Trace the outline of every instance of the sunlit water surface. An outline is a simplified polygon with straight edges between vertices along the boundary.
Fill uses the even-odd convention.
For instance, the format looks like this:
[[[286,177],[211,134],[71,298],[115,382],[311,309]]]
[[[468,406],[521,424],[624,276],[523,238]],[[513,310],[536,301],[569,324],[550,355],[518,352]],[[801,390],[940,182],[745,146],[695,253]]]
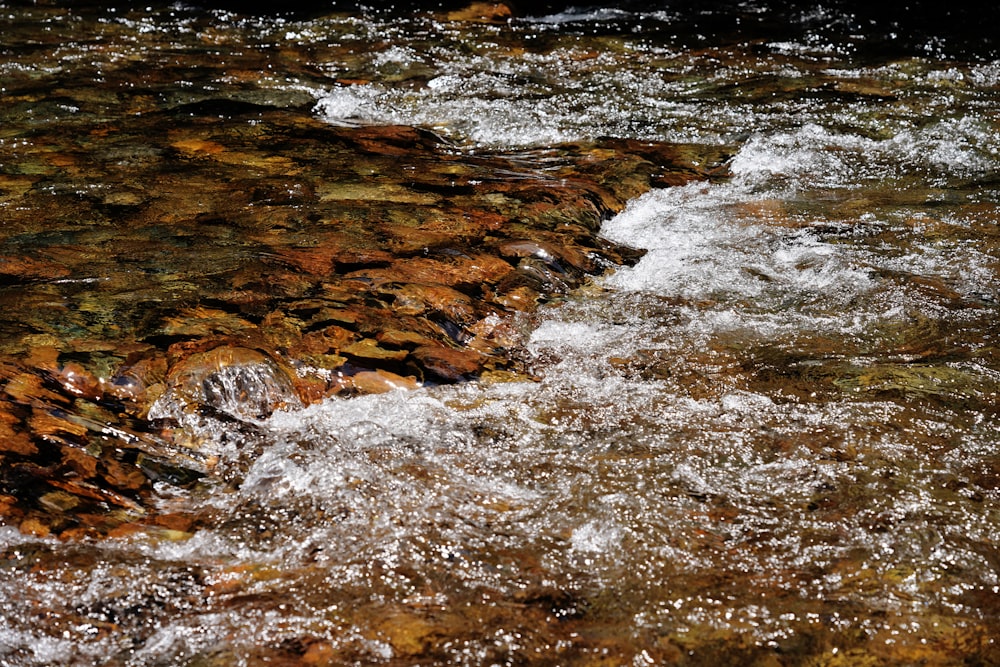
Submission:
[[[332,87],[275,78],[271,95],[310,102],[330,123],[401,123],[427,126],[467,147],[509,150],[606,135],[731,146],[728,180],[649,192],[604,226],[606,237],[649,251],[637,266],[609,274],[525,323],[534,382],[472,383],[327,402],[271,417],[249,461],[230,440],[219,447],[233,483],[207,481],[192,491],[162,487],[164,506],[208,505],[215,527],[181,539],[166,532],[92,543],[62,544],[0,529],[0,664],[245,664],[294,654],[308,664],[564,664],[650,664],[677,661],[835,664],[990,662],[1000,627],[1000,439],[997,432],[1000,151],[1000,61],[952,59],[932,44],[918,57],[861,57],[836,17],[819,11],[801,15],[795,39],[691,44],[670,36],[670,13],[626,14],[603,11],[518,20],[509,26],[460,26],[442,20],[354,18],[219,20],[208,28],[135,16],[103,19],[119,39],[153,30],[183,46],[191,29],[225,43],[253,34],[315,47],[315,68],[346,83]],[[69,44],[63,58],[98,58]]]

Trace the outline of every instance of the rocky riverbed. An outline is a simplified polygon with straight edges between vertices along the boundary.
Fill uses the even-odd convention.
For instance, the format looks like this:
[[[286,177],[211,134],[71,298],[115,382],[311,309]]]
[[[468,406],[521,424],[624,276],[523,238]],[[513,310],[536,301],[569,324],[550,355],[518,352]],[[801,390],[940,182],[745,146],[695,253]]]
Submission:
[[[0,665],[680,664],[800,665],[997,664],[1000,626],[997,288],[1000,150],[1000,61],[988,34],[931,21],[924,2],[911,20],[850,3],[695,3],[579,8],[496,5],[296,9],[0,2]]]
[[[426,130],[406,126],[334,128],[301,110],[214,99],[114,116],[105,111],[89,122],[42,123],[30,133],[30,144],[10,141],[4,162],[13,166],[5,199],[6,254],[0,260],[5,284],[4,338],[5,513],[26,530],[78,535],[145,515],[151,479],[212,471],[213,452],[196,441],[197,423],[206,415],[237,422],[265,418],[278,408],[306,405],[331,396],[468,380],[486,373],[517,373],[523,323],[518,315],[532,312],[539,302],[567,293],[592,276],[640,255],[597,237],[601,223],[651,186],[705,179],[710,171],[697,147],[630,141],[555,146],[512,154],[471,154]],[[24,104],[38,101],[13,86],[10,95]],[[63,104],[84,108],[88,103],[67,93]],[[708,152],[717,168],[723,153]]]
[[[177,26],[120,52],[114,42],[131,38],[126,23],[100,22],[89,35],[51,29],[77,15],[57,8],[34,8],[17,17],[4,89],[9,129],[2,147],[4,236],[3,393],[4,518],[34,532],[79,536],[136,521],[163,521],[149,514],[150,481],[210,473],[216,461],[210,447],[198,442],[197,423],[206,415],[237,421],[264,418],[277,408],[306,405],[331,396],[468,380],[489,372],[520,373],[521,314],[640,254],[599,238],[600,224],[649,187],[686,183],[721,167],[724,149],[613,139],[511,152],[472,152],[426,129],[409,126],[332,126],[315,117],[302,91],[325,84],[346,91],[357,81],[331,80],[307,68],[314,55],[287,43],[245,48],[224,32],[202,34],[196,49],[170,43]],[[96,45],[107,51],[107,60],[69,64]]]

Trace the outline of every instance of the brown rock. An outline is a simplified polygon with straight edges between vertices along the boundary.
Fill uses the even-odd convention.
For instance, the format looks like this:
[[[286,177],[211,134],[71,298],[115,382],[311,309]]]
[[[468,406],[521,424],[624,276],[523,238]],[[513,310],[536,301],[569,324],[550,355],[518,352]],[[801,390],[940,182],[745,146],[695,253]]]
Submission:
[[[275,410],[299,403],[291,372],[273,358],[256,350],[230,346],[220,346],[205,352],[192,354],[172,366],[167,377],[167,400],[175,410],[190,411],[208,407],[239,417],[259,417],[268,415]]]
[[[19,529],[22,533],[39,537],[45,537],[49,535],[50,529],[46,522],[42,519],[36,516],[31,516],[24,519],[19,525]]]
[[[53,371],[58,368],[58,359],[60,352],[57,347],[49,346],[33,346],[29,350],[24,360],[25,366],[39,369]]]
[[[383,393],[399,389],[414,390],[422,385],[412,376],[404,377],[381,369],[373,371],[363,371],[351,376],[351,386],[357,391],[364,394],[372,394]]]
[[[378,341],[370,338],[366,338],[345,347],[342,351],[347,356],[364,361],[374,362],[395,361],[400,361],[405,360],[409,353],[405,350],[389,349],[379,346]]]
[[[396,654],[402,657],[412,657],[422,655],[440,632],[436,626],[420,616],[412,612],[398,612],[384,619],[378,626],[379,634],[385,637],[392,647]]]
[[[363,275],[382,280],[430,285],[462,286],[467,285],[476,286],[481,284],[498,282],[512,270],[511,264],[496,257],[479,253],[473,256],[462,254],[439,258],[425,258],[421,257],[398,260],[389,267],[365,272]]]
[[[392,291],[396,299],[393,303],[393,311],[405,315],[422,315],[429,312],[438,313],[450,322],[460,325],[470,324],[479,318],[480,312],[474,300],[461,292],[447,286],[430,284],[406,284]]]
[[[389,348],[402,348],[411,349],[417,346],[429,344],[434,342],[424,334],[411,331],[392,329],[377,332],[376,339],[381,346]]]
[[[492,296],[489,300],[502,306],[508,310],[516,312],[530,312],[535,309],[540,298],[540,293],[534,289],[526,285],[517,285]]]
[[[19,280],[33,280],[42,279],[52,280],[66,277],[70,275],[70,270],[61,264],[37,258],[17,256],[0,256],[0,275],[7,276]]]
[[[56,513],[62,514],[76,508],[81,502],[79,498],[63,491],[53,491],[45,494],[39,498],[39,503],[44,507]]]
[[[196,307],[181,310],[177,315],[165,319],[162,328],[162,334],[169,336],[205,337],[213,335],[229,335],[252,328],[251,324],[236,314],[214,308]]]
[[[74,396],[81,397],[91,400],[99,400],[105,393],[101,382],[96,376],[81,365],[74,362],[70,362],[63,365],[54,375],[66,392]]]
[[[16,508],[17,500],[14,496],[2,494],[0,494],[0,517],[13,517],[17,512]],[[3,465],[3,460],[0,456],[0,465]]]
[[[65,397],[45,387],[43,378],[37,375],[26,372],[15,372],[14,376],[10,378],[2,390],[10,399],[23,404],[32,404],[38,402],[52,404],[63,404],[67,402]]]
[[[480,2],[474,2],[469,5],[461,9],[448,12],[446,16],[449,21],[494,22],[504,21],[513,17],[513,13],[510,7],[506,4],[502,3]]]
[[[516,260],[529,257],[562,266],[567,269],[571,268],[586,273],[595,273],[599,268],[593,258],[582,248],[574,244],[568,243],[557,245],[551,242],[525,240],[527,241],[512,241],[501,245],[498,249],[503,256]]]
[[[436,138],[431,135],[416,128],[407,126],[366,126],[349,133],[344,137],[360,150],[372,154],[384,156],[399,157],[412,156],[415,151],[433,149],[436,145]]]
[[[168,513],[154,516],[151,522],[156,525],[174,531],[185,533],[189,532],[193,529],[194,518],[188,514]]]
[[[90,482],[71,480],[54,480],[47,480],[50,485],[63,490],[76,496],[114,505],[124,509],[136,516],[145,514],[144,509],[134,500],[115,491],[102,487]]]
[[[148,481],[145,475],[136,467],[131,465],[127,465],[110,457],[104,457],[101,461],[103,469],[103,478],[112,485],[120,489],[131,490],[135,491],[140,489],[146,485]]]
[[[105,385],[106,392],[117,399],[133,402],[141,406],[148,406],[162,391],[168,368],[166,357],[161,355],[155,356],[141,356],[133,360],[127,360],[125,364],[119,367],[113,377]],[[155,391],[158,386],[161,391]],[[155,394],[149,395],[151,391]]]
[[[62,465],[64,469],[71,471],[77,476],[84,479],[90,479],[96,476],[98,463],[98,459],[83,450],[76,447],[68,446],[61,447],[62,457]]]
[[[436,381],[451,382],[456,382],[464,380],[483,370],[488,358],[477,352],[434,345],[417,347],[412,353],[414,358],[427,373]]]
[[[274,249],[275,257],[303,272],[317,276],[326,277],[332,273],[338,256],[335,246],[325,245],[320,247],[308,248],[287,247]]]
[[[189,156],[208,155],[215,155],[224,151],[225,147],[216,142],[200,138],[190,137],[172,142],[173,147],[184,154]]]
[[[13,414],[9,405],[0,402],[0,451],[25,456],[31,456],[37,454],[38,450],[31,437],[19,417]]]
[[[76,436],[81,438],[89,433],[86,427],[65,418],[53,412],[43,409],[39,409],[34,411],[28,421],[28,426],[32,433],[42,436],[55,436],[59,437]]]

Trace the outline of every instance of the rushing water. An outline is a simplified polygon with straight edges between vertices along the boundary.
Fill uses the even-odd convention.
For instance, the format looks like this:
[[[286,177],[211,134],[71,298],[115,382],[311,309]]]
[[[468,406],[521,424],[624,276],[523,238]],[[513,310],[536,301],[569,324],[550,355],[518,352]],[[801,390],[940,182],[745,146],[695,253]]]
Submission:
[[[732,153],[726,180],[655,190],[633,201],[601,230],[609,239],[649,250],[642,260],[583,287],[532,318],[525,346],[535,381],[478,382],[327,401],[255,421],[251,444],[222,436],[223,425],[207,424],[229,476],[182,489],[160,484],[163,507],[206,506],[212,521],[193,534],[156,529],[115,539],[63,543],[0,527],[0,664],[296,664],[1000,664],[1000,438],[998,434],[1000,257],[1000,64],[992,53],[960,53],[933,35],[909,49],[866,50],[865,26],[822,6],[788,14],[786,31],[699,34],[697,21],[671,11],[581,10],[490,25],[368,15],[252,19],[176,8],[160,12],[105,12],[79,20],[80,41],[42,47],[29,38],[0,68],[0,76],[70,67],[96,79],[116,59],[165,63],[183,49],[289,49],[312,60],[256,79],[177,80],[176,99],[197,99],[201,87],[233,86],[235,97],[259,103],[314,105],[314,113],[333,124],[408,124],[429,127],[468,150],[515,151],[600,136],[719,145]],[[762,20],[768,8],[744,4],[737,13],[746,21]],[[81,111],[56,104],[43,112],[71,116]]]

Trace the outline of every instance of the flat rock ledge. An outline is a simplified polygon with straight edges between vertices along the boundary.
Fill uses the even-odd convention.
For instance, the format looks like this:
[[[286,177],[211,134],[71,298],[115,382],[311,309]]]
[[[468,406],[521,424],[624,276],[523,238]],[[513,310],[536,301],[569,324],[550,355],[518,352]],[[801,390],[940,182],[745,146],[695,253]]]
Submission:
[[[198,425],[210,419],[244,435],[276,409],[310,404],[321,399],[522,373],[517,354],[527,319],[539,303],[569,292],[591,276],[636,260],[639,254],[598,237],[601,223],[647,189],[711,178],[725,159],[722,149],[612,140],[501,154],[472,153],[414,127],[333,127],[317,120],[308,112],[212,101],[81,128],[73,148],[41,128],[32,141],[45,150],[32,170],[0,176],[8,232],[0,272],[4,308],[0,320],[0,520],[28,532],[72,538],[158,529],[183,533],[197,528],[196,518],[164,509],[153,490],[156,481],[181,487],[216,472],[217,455],[199,439]]]

